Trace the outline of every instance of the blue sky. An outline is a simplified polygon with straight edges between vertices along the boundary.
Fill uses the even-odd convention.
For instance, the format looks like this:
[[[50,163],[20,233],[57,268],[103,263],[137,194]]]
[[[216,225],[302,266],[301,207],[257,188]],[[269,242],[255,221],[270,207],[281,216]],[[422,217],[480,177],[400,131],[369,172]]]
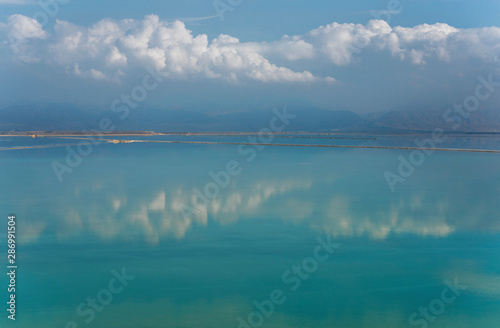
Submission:
[[[499,81],[500,1],[488,0],[384,0],[380,1],[344,0],[251,0],[233,1],[232,11],[225,11],[223,21],[217,15],[213,0],[120,0],[74,0],[58,5],[58,10],[45,22],[32,19],[44,10],[37,2],[28,0],[0,0],[0,55],[3,59],[0,65],[0,107],[22,102],[65,102],[106,109],[116,96],[135,87],[145,73],[145,66],[152,66],[165,78],[160,87],[149,95],[143,104],[167,109],[175,108],[235,110],[289,103],[309,104],[326,109],[346,109],[361,113],[381,111],[399,107],[441,107],[460,101],[477,85],[477,76],[493,74]]]
[[[223,23],[218,19],[206,21],[201,24],[188,24],[195,33],[206,33],[213,37],[221,33],[227,33],[237,36],[243,41],[274,39],[286,34],[301,34],[314,28],[334,22],[345,23],[364,23],[373,18],[369,11],[387,10],[390,5],[390,0],[318,0],[311,1],[297,0],[243,0],[234,11],[227,14]],[[216,14],[212,0],[70,0],[57,15],[58,19],[67,20],[80,25],[90,25],[104,18],[122,19],[127,18],[140,19],[149,14],[155,14],[165,20],[192,17],[208,17]],[[430,24],[440,22],[460,28],[469,28],[491,26],[500,26],[500,2],[496,0],[400,0],[401,14],[393,15],[390,24],[408,27],[425,23]],[[0,18],[3,22],[11,14],[20,14],[31,16],[40,9],[36,1],[26,1],[27,5],[15,5],[3,4],[0,13]],[[16,0],[5,0],[0,2],[14,2]]]

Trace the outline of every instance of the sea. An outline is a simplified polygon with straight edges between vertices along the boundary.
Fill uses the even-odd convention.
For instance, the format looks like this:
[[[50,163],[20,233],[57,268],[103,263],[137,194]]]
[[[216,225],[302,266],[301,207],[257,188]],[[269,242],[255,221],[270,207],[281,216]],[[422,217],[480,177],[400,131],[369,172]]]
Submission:
[[[0,137],[0,327],[25,328],[152,328],[345,327],[353,328],[432,327],[439,328],[500,327],[500,134],[450,134],[437,137],[430,134],[301,134],[269,135],[187,135],[113,136],[83,139],[9,136]]]

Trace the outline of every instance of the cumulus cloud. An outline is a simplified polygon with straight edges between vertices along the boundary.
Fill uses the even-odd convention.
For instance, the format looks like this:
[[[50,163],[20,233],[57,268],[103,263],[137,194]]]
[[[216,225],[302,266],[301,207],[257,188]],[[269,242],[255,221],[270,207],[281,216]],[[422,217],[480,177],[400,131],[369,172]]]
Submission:
[[[295,48],[300,48],[300,43],[311,45],[315,49],[308,52],[302,51],[304,55],[300,58],[325,58],[335,65],[342,66],[348,65],[356,60],[356,55],[364,51],[373,51],[377,52],[388,51],[390,55],[403,60],[407,60],[416,65],[422,65],[426,63],[425,58],[434,58],[443,62],[458,61],[473,57],[477,57],[489,63],[497,62],[500,51],[500,28],[496,27],[469,29],[458,29],[449,25],[440,23],[430,25],[424,24],[408,28],[397,26],[393,28],[386,22],[381,20],[372,20],[365,25],[348,23],[342,24],[334,23],[314,29],[304,36],[294,36]],[[295,52],[301,54],[300,50]]]
[[[436,60],[448,63],[456,63],[473,58],[489,63],[497,63],[500,50],[500,27],[469,29],[460,29],[441,23],[420,25],[412,27],[392,27],[384,20],[371,20],[366,24],[334,23],[318,27],[303,35],[285,36],[275,42],[242,42],[236,37],[222,34],[211,40],[204,34],[195,35],[180,21],[161,21],[157,15],[146,16],[143,20],[124,19],[120,20],[104,19],[89,27],[80,26],[64,21],[56,20],[54,32],[49,35],[36,20],[22,15],[12,15],[1,28],[10,41],[24,46],[16,54],[19,60],[28,62],[41,61],[62,66],[68,74],[101,81],[118,81],[130,70],[137,67],[149,66],[155,69],[165,78],[178,79],[220,79],[232,82],[247,80],[280,83],[308,83],[321,80],[329,83],[337,81],[334,77],[320,76],[322,72],[315,74],[313,68],[318,63],[324,67],[348,66],[361,60],[363,52],[375,52],[415,65],[426,65],[429,60]],[[305,71],[293,69],[298,61]]]
[[[45,39],[47,35],[42,26],[36,19],[17,14],[16,14],[9,17],[6,23],[0,23],[0,30],[6,39],[5,43],[8,43],[13,54],[17,56],[20,61],[31,63],[40,61],[37,48],[44,47],[35,41]]]
[[[391,32],[391,28],[385,21],[373,21],[369,22],[366,26],[359,24],[341,24],[335,23],[320,27],[311,31],[306,37],[314,44],[319,54],[326,57],[337,65],[346,65],[351,62],[355,53],[359,53],[360,51]]]
[[[237,81],[247,79],[265,82],[310,82],[318,79],[309,72],[296,72],[288,68],[274,65],[255,49],[245,46],[236,38],[226,35],[221,35],[210,42],[205,34],[194,36],[181,21],[168,22],[162,21],[155,15],[149,15],[143,21],[127,20],[118,21],[105,19],[87,28],[63,21],[57,21],[54,27],[54,34],[46,45],[47,61],[52,61],[62,66],[69,67],[66,71],[78,76],[100,80],[114,80],[125,70],[137,67],[151,66],[166,78],[193,78],[224,79],[230,81]]]
[[[43,31],[42,26],[36,19],[21,15],[16,14],[9,17],[6,24],[3,25],[3,28],[6,32],[11,41],[22,41],[28,39],[42,39],[46,37],[46,33]]]

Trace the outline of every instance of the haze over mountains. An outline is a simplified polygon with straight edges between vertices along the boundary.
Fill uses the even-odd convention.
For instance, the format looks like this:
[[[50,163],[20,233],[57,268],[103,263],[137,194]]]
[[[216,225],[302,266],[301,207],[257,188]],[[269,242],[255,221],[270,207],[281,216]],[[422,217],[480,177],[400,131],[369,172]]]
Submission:
[[[132,109],[129,116],[122,120],[120,118],[121,113],[80,107],[74,104],[18,104],[0,110],[0,131],[75,131],[99,129],[99,121],[106,116],[112,121],[118,131],[194,132],[226,132],[230,131],[251,132],[269,127],[269,122],[274,115],[271,109],[242,110],[234,112],[222,113],[206,111],[178,110],[168,110],[145,107]],[[347,110],[330,111],[308,106],[291,106],[287,106],[287,113],[296,115],[284,131],[345,132],[420,132],[431,131],[437,128],[452,132],[500,132],[500,108],[481,108],[465,119],[457,120],[458,115],[450,114],[447,121],[443,114],[449,109],[445,106],[435,106],[431,108],[400,108],[362,116]],[[455,121],[450,121],[449,117],[455,117]]]

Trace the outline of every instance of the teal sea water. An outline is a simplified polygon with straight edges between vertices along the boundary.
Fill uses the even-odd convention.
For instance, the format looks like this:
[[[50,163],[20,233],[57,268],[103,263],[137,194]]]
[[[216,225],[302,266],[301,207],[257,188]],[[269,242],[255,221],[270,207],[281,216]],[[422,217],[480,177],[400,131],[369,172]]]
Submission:
[[[59,181],[52,167],[55,160],[63,164],[68,153],[64,147],[0,151],[0,220],[2,271],[7,272],[7,216],[15,213],[17,225],[16,323],[7,318],[7,274],[0,274],[1,327],[61,328],[65,327],[126,328],[179,327],[368,327],[500,327],[500,153],[433,152],[391,191],[384,175],[387,171],[397,174],[401,156],[409,161],[410,150],[288,147],[184,144],[134,143],[130,144],[100,144]],[[415,136],[378,136],[374,139],[274,139],[272,143],[294,143],[393,146],[414,146]],[[499,136],[457,136],[449,139],[442,147],[474,149],[500,149]],[[66,139],[0,138],[0,148],[69,142]],[[176,137],[178,140],[245,142],[247,137]]]

